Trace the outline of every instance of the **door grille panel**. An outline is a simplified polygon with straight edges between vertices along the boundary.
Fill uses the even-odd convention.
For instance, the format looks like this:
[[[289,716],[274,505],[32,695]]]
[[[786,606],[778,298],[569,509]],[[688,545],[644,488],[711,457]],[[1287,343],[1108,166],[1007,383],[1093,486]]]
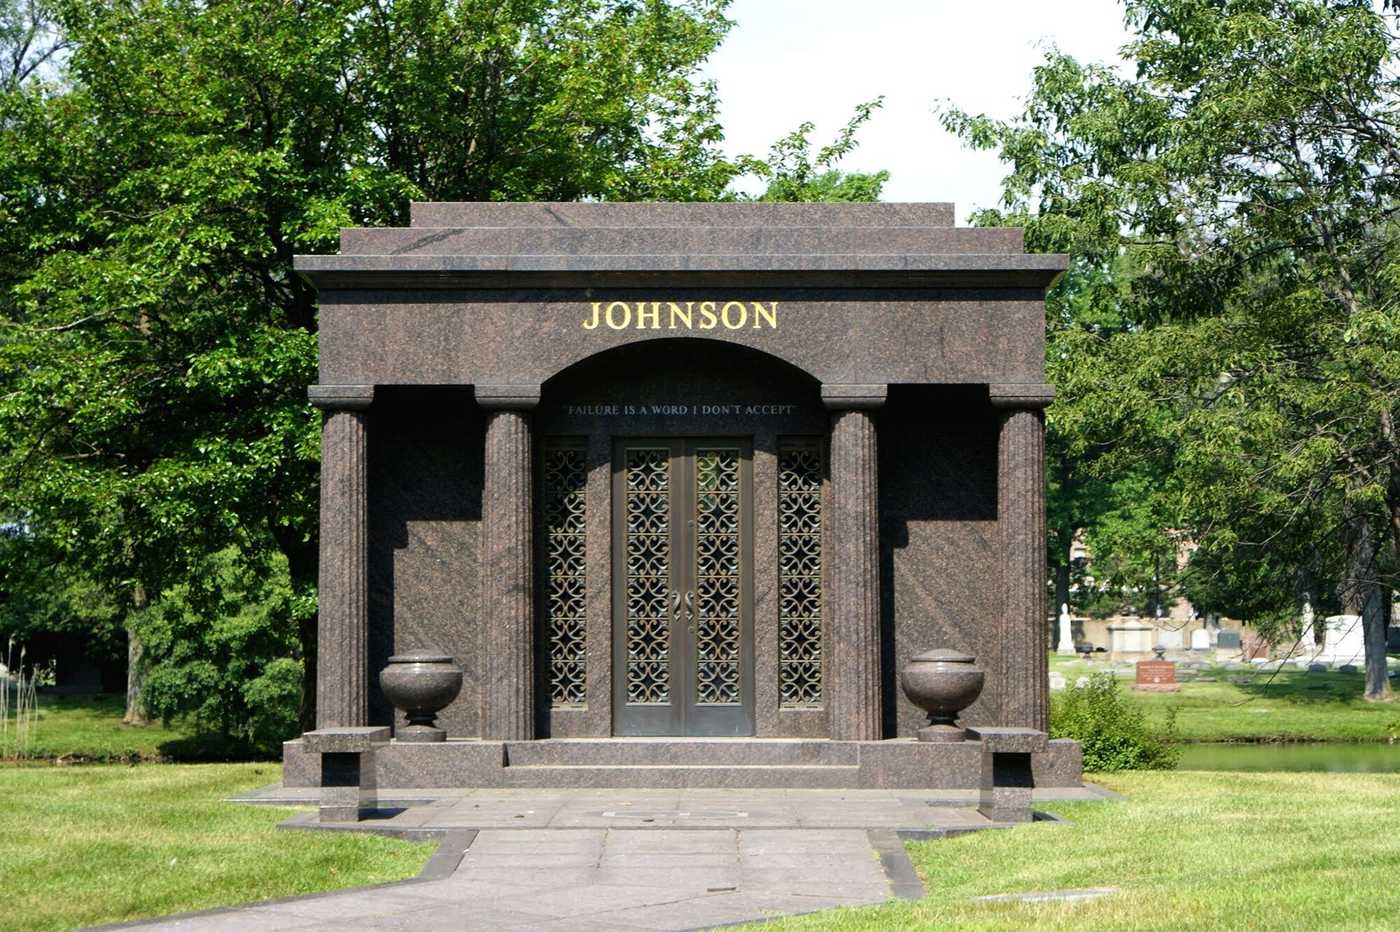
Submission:
[[[587,580],[585,547],[587,526],[585,485],[587,477],[585,450],[566,441],[546,441],[543,458],[545,546],[545,590],[546,678],[552,708],[582,707],[586,702],[586,602]]]
[[[780,708],[821,708],[823,700],[822,651],[822,452],[819,440],[786,440],[779,445],[779,644]]]
[[[632,704],[665,704],[671,701],[669,616],[667,606],[670,589],[671,527],[671,460],[668,448],[631,448],[626,453],[624,481],[625,510],[626,698]]]
[[[740,580],[740,455],[738,449],[702,448],[695,451],[695,560],[696,595],[693,623],[696,655],[696,701],[705,704],[736,705],[740,703],[740,623],[741,603]]]

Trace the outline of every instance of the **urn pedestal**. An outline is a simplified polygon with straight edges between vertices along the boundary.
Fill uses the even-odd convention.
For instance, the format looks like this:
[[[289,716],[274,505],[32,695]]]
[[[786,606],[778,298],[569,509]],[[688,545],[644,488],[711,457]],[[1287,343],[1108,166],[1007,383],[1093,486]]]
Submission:
[[[418,651],[391,656],[380,676],[380,686],[385,696],[394,707],[404,712],[408,720],[408,726],[396,730],[395,737],[400,742],[441,742],[446,740],[446,732],[435,725],[436,714],[452,702],[462,689],[464,671],[450,656],[430,651]]]
[[[938,649],[923,652],[913,657],[900,674],[901,687],[909,700],[929,714],[929,725],[917,731],[917,740],[928,742],[952,742],[965,740],[966,733],[957,723],[957,716],[977,699],[984,685],[985,673],[975,665],[975,658],[954,650]]]

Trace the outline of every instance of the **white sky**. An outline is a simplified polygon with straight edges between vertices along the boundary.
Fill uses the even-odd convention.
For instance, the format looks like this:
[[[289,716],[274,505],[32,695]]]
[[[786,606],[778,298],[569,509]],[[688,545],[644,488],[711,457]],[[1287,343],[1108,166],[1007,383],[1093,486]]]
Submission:
[[[860,147],[841,166],[849,170],[890,170],[883,198],[890,201],[954,201],[961,224],[972,209],[996,205],[1005,169],[992,152],[970,152],[940,126],[934,107],[946,99],[967,110],[1006,118],[1016,113],[1046,46],[1055,45],[1082,60],[1118,63],[1117,49],[1127,41],[1118,0],[985,0],[979,3],[948,0],[735,0],[728,14],[737,24],[705,70],[718,83],[729,154],[766,154],[771,144],[806,119],[815,122],[814,148],[829,143],[860,102],[885,94],[885,105],[859,133]]]

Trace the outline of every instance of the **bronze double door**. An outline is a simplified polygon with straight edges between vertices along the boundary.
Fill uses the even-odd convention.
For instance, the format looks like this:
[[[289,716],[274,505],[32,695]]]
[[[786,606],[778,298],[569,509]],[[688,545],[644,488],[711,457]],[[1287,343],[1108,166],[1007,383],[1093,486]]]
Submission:
[[[746,736],[754,732],[752,444],[744,438],[631,438],[614,441],[612,540],[614,734],[631,736]]]

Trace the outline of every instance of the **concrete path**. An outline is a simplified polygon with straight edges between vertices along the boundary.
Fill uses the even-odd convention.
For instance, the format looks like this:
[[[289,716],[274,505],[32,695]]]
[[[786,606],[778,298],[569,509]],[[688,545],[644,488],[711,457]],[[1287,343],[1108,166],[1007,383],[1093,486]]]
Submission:
[[[993,827],[963,800],[905,791],[735,790],[486,790],[453,792],[400,790],[381,793],[387,808],[380,817],[338,830],[375,830],[408,837],[430,835],[444,839],[438,853],[418,880],[175,917],[139,928],[217,930],[308,929],[568,929],[699,929],[832,908],[880,903],[894,896],[916,898],[924,892],[899,839],[899,830],[927,838]],[[270,787],[243,801],[286,804],[297,792]],[[287,828],[317,828],[313,811],[284,822]],[[1075,798],[1104,798],[1090,788],[1060,793]]]

